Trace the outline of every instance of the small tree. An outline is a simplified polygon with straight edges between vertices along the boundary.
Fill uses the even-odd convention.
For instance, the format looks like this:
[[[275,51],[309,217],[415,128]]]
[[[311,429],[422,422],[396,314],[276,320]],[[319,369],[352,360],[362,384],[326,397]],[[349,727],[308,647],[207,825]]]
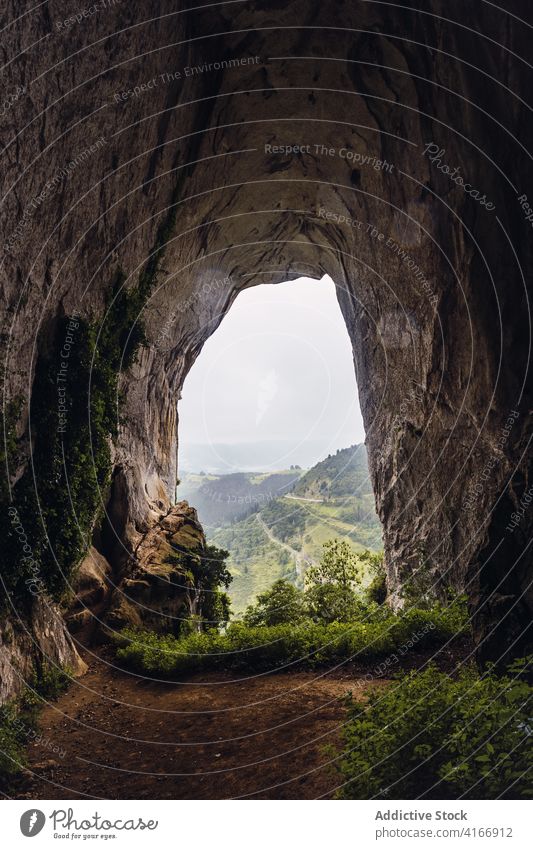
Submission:
[[[364,604],[352,588],[343,587],[337,584],[316,584],[306,591],[305,595],[308,614],[313,621],[323,623],[356,621],[365,616]]]
[[[222,588],[228,588],[232,580],[232,576],[227,568],[226,561],[229,556],[229,552],[212,545],[207,545],[203,555],[200,559],[200,564],[193,571],[196,586],[200,594],[200,605],[202,621],[202,628],[207,630],[226,625],[230,616],[230,599],[228,595]]]
[[[278,579],[271,588],[258,595],[256,604],[248,607],[244,615],[243,620],[246,625],[254,627],[263,626],[270,626],[288,623],[295,623],[301,621],[305,615],[303,592],[284,579]]]
[[[368,601],[380,605],[384,604],[387,598],[387,591],[386,576],[382,552],[376,554],[369,552],[363,552],[361,557],[366,560],[373,576],[371,581],[366,590],[366,596]],[[367,554],[370,555],[366,558],[363,556]]]
[[[306,582],[310,585],[335,584],[347,591],[352,589],[361,582],[362,564],[361,559],[357,553],[353,550],[348,542],[335,538],[324,543],[322,556],[319,564],[311,566],[306,573]]]

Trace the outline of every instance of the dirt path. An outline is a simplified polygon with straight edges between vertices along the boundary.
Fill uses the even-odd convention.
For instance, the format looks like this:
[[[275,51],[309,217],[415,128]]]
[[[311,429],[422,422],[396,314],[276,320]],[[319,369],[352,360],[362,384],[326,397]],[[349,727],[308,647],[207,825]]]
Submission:
[[[45,707],[40,720],[41,743],[29,747],[29,772],[17,791],[18,798],[116,798],[211,799],[240,797],[290,799],[310,799],[333,793],[339,779],[324,748],[338,741],[338,728],[345,718],[344,695],[350,689],[360,694],[359,680],[346,671],[334,677],[304,672],[269,675],[253,678],[213,675],[170,684],[156,683],[113,668],[103,657],[86,656],[90,671],[55,703]],[[55,745],[60,753],[51,754]]]
[[[296,575],[301,576],[302,574],[302,564],[310,565],[315,562],[309,557],[303,554],[277,538],[266,524],[259,513],[256,514],[256,519],[260,526],[271,542],[289,552],[295,562]]]
[[[286,493],[283,497],[287,499],[311,503],[323,503],[325,499],[317,498],[311,498],[292,495]]]

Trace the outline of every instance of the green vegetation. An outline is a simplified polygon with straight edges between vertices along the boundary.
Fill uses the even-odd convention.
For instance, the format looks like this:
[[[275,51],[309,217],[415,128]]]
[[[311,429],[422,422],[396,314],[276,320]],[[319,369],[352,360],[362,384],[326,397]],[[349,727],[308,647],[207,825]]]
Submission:
[[[321,558],[323,545],[334,536],[344,540],[353,552],[361,553],[367,550],[378,553],[381,548],[381,526],[375,512],[374,498],[368,474],[365,446],[361,445],[341,450],[302,475],[298,469],[261,475],[243,473],[217,476],[186,475],[178,490],[178,497],[186,498],[196,506],[210,541],[230,551],[229,568],[234,578],[230,593],[235,612],[242,613],[257,594],[265,591],[275,579],[284,578],[303,587],[305,569]],[[369,581],[371,561],[362,576],[363,585]]]
[[[225,591],[233,579],[227,568],[226,563],[228,552],[213,546],[207,546],[203,552],[172,543],[173,551],[165,559],[182,577],[184,583],[195,595],[199,613],[186,619],[180,619],[173,623],[175,635],[181,635],[197,630],[217,629],[225,625],[230,620],[231,604],[229,596]]]
[[[313,585],[305,592],[285,580],[281,579],[274,583],[270,589],[259,595],[255,604],[248,606],[243,617],[244,624],[251,626],[268,626],[280,624],[293,624],[306,619],[321,624],[340,622],[364,621],[371,615],[376,619],[378,614],[377,607],[365,604],[361,597],[350,588],[344,588],[334,584],[321,584]]]
[[[385,690],[373,691],[366,705],[349,700],[349,721],[343,732],[344,748],[339,768],[345,783],[339,795],[347,799],[385,798],[390,799],[457,799],[530,798],[533,794],[530,775],[533,768],[532,724],[533,688],[520,678],[529,660],[516,662],[505,677],[495,677],[490,672],[480,678],[474,669],[464,670],[455,680],[431,667],[422,672],[413,672],[400,678]]]
[[[301,478],[293,490],[293,494],[300,497],[313,498],[341,498],[358,496],[372,492],[368,472],[368,463],[366,449],[363,443],[344,449],[339,449],[334,455],[330,455],[324,460],[318,463]]]
[[[334,584],[347,595],[357,585],[361,583],[362,577],[362,565],[364,561],[354,552],[346,541],[334,538],[324,544],[322,557],[319,563],[312,566],[306,571],[306,583],[319,586],[326,584]]]
[[[304,593],[286,580],[279,579],[265,592],[258,595],[256,604],[248,607],[243,618],[244,624],[251,627],[272,626],[290,623],[295,624],[302,621],[307,615]]]
[[[243,611],[253,598],[268,588],[274,580],[281,578],[295,580],[296,576],[294,560],[289,553],[270,540],[259,523],[256,515],[252,515],[241,522],[219,530],[209,536],[211,542],[229,551],[230,555],[228,565],[233,581],[229,590],[233,608],[237,613]]]
[[[319,564],[309,567],[305,576],[307,588],[305,592],[283,579],[279,579],[266,591],[258,595],[256,604],[248,606],[243,618],[245,624],[258,626],[297,622],[304,618],[320,623],[357,621],[368,615],[371,609],[375,617],[377,606],[386,599],[378,600],[368,590],[362,595],[358,590],[363,572],[370,570],[377,576],[383,568],[381,555],[367,551],[357,555],[345,541],[334,539],[324,544],[322,557]]]
[[[309,617],[314,621],[323,623],[342,622],[348,622],[364,619],[369,613],[370,608],[364,604],[360,596],[350,587],[344,587],[333,584],[314,584],[305,593],[305,602]],[[375,616],[378,612],[372,607],[372,611]]]
[[[389,656],[395,652],[406,652],[412,647],[438,646],[454,638],[465,630],[464,610],[458,606],[447,608],[436,608],[430,611],[413,609],[402,615],[397,615],[381,610],[369,610],[365,620],[348,623],[321,624],[307,620],[297,624],[283,624],[260,627],[248,626],[242,623],[231,623],[223,635],[214,630],[204,633],[194,633],[180,639],[170,636],[162,636],[152,633],[127,630],[122,633],[116,657],[133,669],[145,673],[171,677],[207,670],[270,671],[296,665],[306,668],[325,666],[351,661],[370,661]]]
[[[382,561],[377,567],[374,575],[366,590],[368,600],[377,604],[384,604],[387,597],[387,588],[385,572]]]
[[[261,512],[261,517],[266,525],[273,533],[276,538],[289,545],[296,550],[301,550],[302,546],[301,540],[306,528],[307,512],[305,508],[294,501],[280,499],[270,502]]]
[[[18,448],[16,434],[16,427],[22,408],[22,399],[16,399],[7,403],[2,416],[2,423],[3,427],[0,436],[0,505],[6,505],[9,499],[8,473],[11,477],[16,469],[17,464]]]
[[[0,707],[0,790],[6,792],[9,788],[11,783],[24,767],[26,762],[25,749],[30,741],[38,739],[37,728],[38,711],[46,702],[57,699],[67,687],[70,680],[69,670],[61,670],[45,664],[40,671],[39,678],[35,677],[29,682],[23,695],[17,700],[13,700]]]
[[[201,569],[193,574],[194,584],[200,596],[199,600],[204,629],[217,629],[229,622],[231,607],[230,597],[221,587],[228,589],[232,581],[232,577],[226,566],[226,561],[229,555],[227,551],[220,549],[215,546],[207,546],[201,560]]]
[[[219,475],[194,474],[188,473],[183,475],[176,494],[178,500],[187,500],[196,507],[205,530],[209,534],[216,529],[244,519],[253,513],[263,508],[271,501],[290,491],[299,478],[300,471],[292,470],[261,474],[245,473],[235,473]]]

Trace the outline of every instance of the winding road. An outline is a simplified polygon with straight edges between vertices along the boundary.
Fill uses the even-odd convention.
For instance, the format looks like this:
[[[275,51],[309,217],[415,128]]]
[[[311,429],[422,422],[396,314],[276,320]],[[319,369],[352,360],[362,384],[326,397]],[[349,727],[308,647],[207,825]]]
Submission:
[[[301,577],[303,574],[302,564],[311,565],[315,562],[310,557],[303,555],[303,554],[277,538],[263,520],[260,513],[256,513],[256,518],[260,526],[271,542],[289,552],[290,555],[294,558],[297,576]]]

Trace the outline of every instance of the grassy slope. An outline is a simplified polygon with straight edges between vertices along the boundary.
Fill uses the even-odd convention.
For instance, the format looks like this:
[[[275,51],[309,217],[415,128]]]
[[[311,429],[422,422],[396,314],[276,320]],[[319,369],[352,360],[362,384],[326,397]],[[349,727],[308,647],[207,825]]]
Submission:
[[[353,446],[327,458],[305,473],[293,470],[271,474],[256,474],[202,477],[189,475],[178,492],[179,497],[188,497],[197,508],[210,542],[230,551],[229,567],[234,577],[230,590],[234,612],[239,613],[278,578],[284,577],[301,585],[306,563],[320,559],[323,543],[335,536],[349,540],[357,552],[364,549],[377,550],[381,549],[381,527],[375,512],[373,494],[368,475],[365,446]],[[277,544],[269,538],[252,509],[256,511],[274,538],[285,544]],[[245,498],[251,493],[255,496],[255,504],[249,499],[239,507],[238,498]],[[287,545],[295,551],[293,555],[286,549]]]
[[[257,594],[269,588],[272,583],[280,577],[295,581],[296,576],[294,560],[278,546],[270,541],[258,522],[256,516],[252,515],[246,519],[225,528],[221,528],[213,532],[209,541],[230,551],[229,567],[234,579],[229,590],[232,600],[232,606],[235,613],[241,612],[250,604]]]

